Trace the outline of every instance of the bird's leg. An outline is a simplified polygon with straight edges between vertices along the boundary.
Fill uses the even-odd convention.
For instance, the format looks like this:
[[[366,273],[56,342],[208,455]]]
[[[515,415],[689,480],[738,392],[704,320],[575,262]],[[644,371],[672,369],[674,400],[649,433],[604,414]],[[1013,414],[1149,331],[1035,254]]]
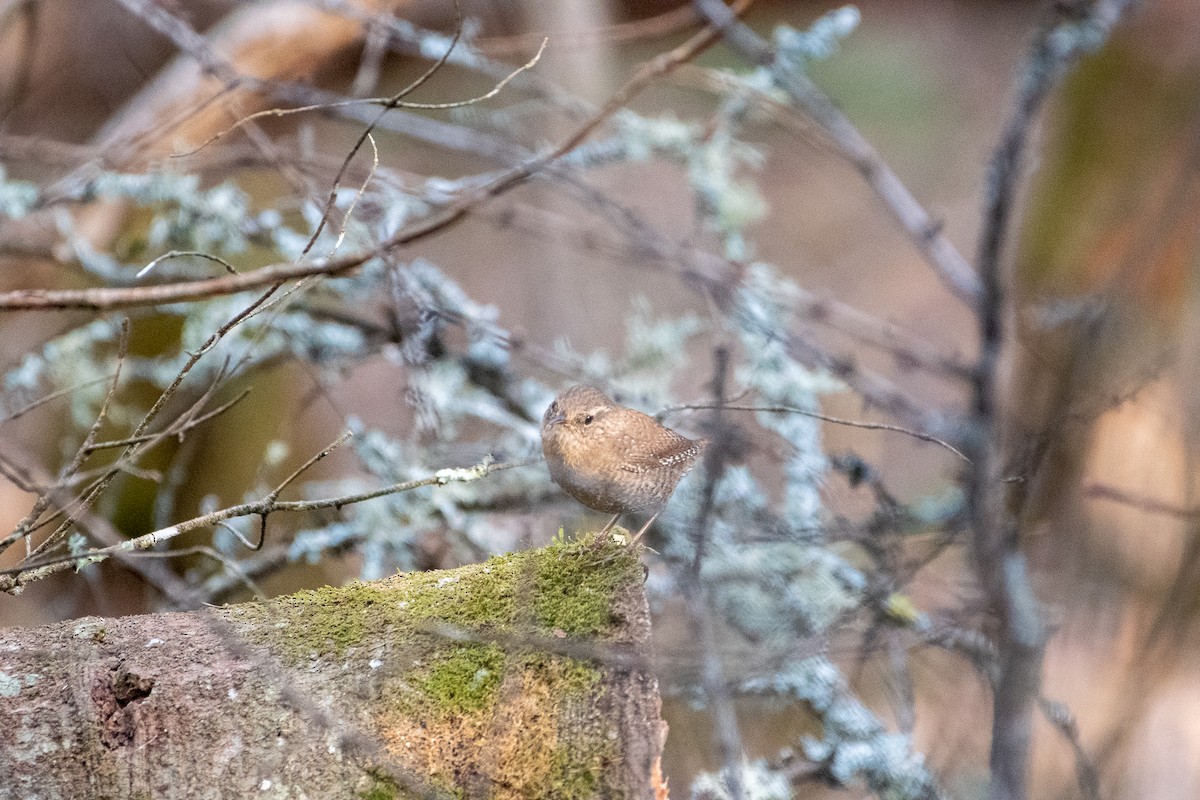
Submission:
[[[591,547],[596,550],[602,549],[608,542],[607,534],[613,527],[620,518],[621,513],[617,513],[613,517],[597,535]]]
[[[650,526],[660,514],[662,509],[661,508],[652,515],[635,535],[631,539],[625,547],[632,549],[646,532]],[[607,557],[598,562],[598,564],[603,564],[612,562],[616,558],[615,554]],[[604,540],[598,538],[598,544],[602,544]],[[599,550],[599,546],[594,547]]]
[[[614,526],[621,516],[621,513],[616,513],[598,534],[598,538],[602,539]]]
[[[628,545],[631,547],[636,544],[645,533],[661,512],[661,509],[653,514],[633,537]]]

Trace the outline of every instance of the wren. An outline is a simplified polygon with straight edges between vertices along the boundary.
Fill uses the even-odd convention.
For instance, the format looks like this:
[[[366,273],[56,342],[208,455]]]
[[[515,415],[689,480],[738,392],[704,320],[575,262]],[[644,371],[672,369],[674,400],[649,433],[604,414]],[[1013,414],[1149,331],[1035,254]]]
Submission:
[[[638,541],[665,506],[680,480],[691,470],[707,444],[705,440],[692,440],[663,425],[642,412],[617,404],[595,387],[576,385],[562,392],[549,406],[544,415],[541,430],[543,451],[552,478],[564,491],[589,508],[615,514],[600,532],[600,541],[624,513],[649,512],[651,516],[633,538],[631,544]]]

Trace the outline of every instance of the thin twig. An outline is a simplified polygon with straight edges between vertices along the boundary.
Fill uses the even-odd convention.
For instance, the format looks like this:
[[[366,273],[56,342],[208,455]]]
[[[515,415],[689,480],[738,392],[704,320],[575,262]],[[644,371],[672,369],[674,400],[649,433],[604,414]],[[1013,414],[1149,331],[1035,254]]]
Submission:
[[[36,399],[16,410],[0,418],[0,425],[17,419],[42,405],[71,394],[79,390],[112,380],[114,376],[112,374],[86,381],[55,391]]]
[[[136,427],[131,438],[137,442],[129,445],[113,464],[103,470],[101,476],[84,491],[83,496],[60,506],[60,511],[38,524],[38,528],[59,516],[66,516],[66,520],[61,527],[38,548],[38,552],[44,551],[48,545],[69,527],[75,514],[90,507],[111,482],[114,477],[122,472],[131,472],[136,459],[145,451],[170,434],[170,428],[145,440],[141,438],[152,421],[178,389],[185,377],[200,359],[259,305],[270,297],[278,287],[272,287],[211,335],[197,351],[191,354],[172,382],[160,395]],[[225,374],[223,369],[195,406],[201,407],[221,384]],[[17,535],[16,531],[0,543],[1,550]],[[95,441],[89,440],[84,443],[90,446]],[[39,517],[43,509],[38,511]]]
[[[371,145],[372,157],[372,163],[367,175],[360,184],[353,198],[349,204],[343,216],[336,239],[327,256],[333,257],[343,242],[355,209],[362,198],[379,165],[379,151],[373,136],[368,134],[366,140]],[[312,241],[320,234],[318,230]]]
[[[446,52],[415,80],[388,99],[376,116],[360,133],[358,138],[346,154],[341,166],[335,176],[320,219],[312,235],[300,255],[301,259],[307,255],[317,240],[324,228],[335,203],[337,191],[345,174],[354,158],[366,141],[371,140],[373,148],[374,142],[371,135],[382,118],[388,111],[397,108],[403,97],[407,96],[433,77],[445,64],[461,39],[463,27],[463,19],[460,0],[453,0],[457,19],[454,36]]]
[[[1193,519],[1200,516],[1200,508],[1186,508],[1160,500],[1133,493],[1108,484],[1090,484],[1084,488],[1084,497],[1107,500],[1119,503],[1145,512],[1170,516],[1187,519]]]
[[[944,440],[933,435],[891,424],[865,422],[836,417],[792,406],[754,406],[727,404],[722,407],[729,410],[777,413],[792,413],[835,424],[864,429],[889,431],[899,433],[940,446],[964,461],[970,461],[963,452]],[[687,404],[668,407],[659,413],[666,414],[684,410],[714,409],[712,404]]]
[[[352,431],[345,431],[334,441],[324,449],[313,456],[295,470],[283,481],[274,488],[264,499],[274,502],[283,490],[318,462],[324,459],[353,436]]]
[[[144,562],[134,557],[135,554],[125,553],[116,557],[122,566],[138,575],[150,586],[160,593],[174,606],[181,609],[189,607],[188,598],[191,591],[186,582],[172,571],[167,565],[157,562]],[[87,535],[90,540],[101,546],[111,546],[120,544],[125,538],[110,521],[94,513],[89,508],[78,511],[76,523]]]
[[[268,598],[256,582],[241,569],[237,561],[226,556],[211,547],[202,545],[198,545],[164,551],[145,551],[124,554],[126,558],[133,562],[142,559],[162,559],[175,558],[190,555],[204,555],[218,562],[231,574],[235,575],[240,583],[250,590],[257,600],[265,602]]]
[[[176,422],[166,430],[158,433],[147,434],[116,440],[111,440],[94,443],[88,447],[90,452],[119,447],[125,447],[150,441],[162,441],[166,438],[175,438],[182,439],[185,434],[194,428],[228,411],[248,396],[252,390],[247,388],[234,398],[209,412],[197,417]]]
[[[84,493],[89,492],[114,472],[125,472],[129,474],[138,474],[132,466],[131,461],[168,438],[183,438],[184,434],[199,424],[227,411],[249,393],[250,389],[245,390],[233,400],[202,416],[196,416],[198,410],[204,406],[220,384],[219,379],[197,400],[165,429],[158,432],[114,441],[98,442],[84,446],[89,454],[102,449],[148,443],[147,447],[122,457],[112,464],[92,470],[77,470],[52,482],[46,481],[39,486],[30,486],[29,491],[37,493],[44,491],[65,491],[90,482]],[[30,533],[43,527],[63,513],[62,508],[57,514],[40,522],[30,529]],[[4,463],[4,457],[0,454],[0,463]],[[7,476],[16,481],[17,476]]]
[[[694,555],[682,581],[685,602],[693,637],[703,645],[702,686],[714,709],[714,718],[724,770],[724,778],[732,800],[742,800],[745,796],[741,773],[743,754],[742,741],[729,689],[723,673],[716,636],[702,576],[703,563],[711,530],[717,485],[724,473],[728,450],[729,429],[722,416],[725,399],[725,386],[728,363],[728,350],[721,345],[714,353],[715,367],[712,388],[715,399],[712,417],[712,439],[705,448],[703,456],[705,483],[702,491],[700,507],[693,531]]]
[[[65,519],[54,533],[43,542],[36,552],[42,552],[58,537],[65,534],[72,524],[79,511],[88,509],[107,488],[115,477],[124,471],[135,475],[134,465],[142,453],[170,434],[164,430],[150,439],[128,446],[111,466],[103,470],[101,476],[86,490],[69,511],[65,506],[54,516],[65,515]],[[177,389],[193,366],[206,351],[203,347],[197,353],[193,354],[170,386],[163,391],[135,429],[131,438],[139,441],[149,424]],[[222,372],[197,402],[197,407],[203,405],[222,383]],[[90,436],[84,445],[91,446],[95,441]],[[223,336],[233,325],[229,325],[219,333]],[[215,344],[215,340],[210,338],[210,342]]]
[[[183,158],[192,156],[248,123],[263,118],[278,118],[303,113],[322,112],[359,106],[381,106],[379,116],[398,108],[418,110],[447,110],[475,105],[495,97],[519,75],[537,65],[548,43],[548,39],[544,39],[536,53],[530,60],[513,70],[484,94],[463,100],[438,103],[414,103],[398,99],[411,91],[443,64],[449,55],[449,51],[416,82],[392,97],[358,98],[314,104],[292,108],[278,108],[266,109],[243,117],[232,125],[215,134],[193,149],[172,154],[176,158]],[[378,121],[370,124],[365,134],[371,133]],[[352,148],[349,155],[353,156],[361,145]]]
[[[117,348],[117,364],[109,386],[96,417],[82,443],[70,461],[59,473],[59,481],[72,477],[80,468],[89,455],[87,448],[94,442],[100,428],[106,419],[108,409],[117,389],[128,346],[129,320],[123,318]],[[53,490],[49,489],[40,494],[30,511],[18,523],[12,532],[0,542],[0,553],[16,541],[24,539],[32,532],[34,526],[53,501]],[[51,535],[30,553],[35,553],[49,545],[55,537]]]
[[[337,258],[267,266],[247,273],[216,278],[146,287],[124,288],[102,287],[78,290],[22,290],[0,293],[0,310],[36,310],[76,308],[98,310],[190,301],[231,294],[277,284],[310,275],[335,275],[352,270],[391,250],[444,230],[465,218],[473,208],[502,193],[541,171],[581,144],[601,124],[653,81],[693,58],[716,41],[717,34],[707,28],[676,48],[647,62],[597,111],[556,147],[526,160],[483,185],[467,192],[446,206],[440,215],[417,222],[381,243],[362,252]]]
[[[155,266],[164,261],[181,257],[196,257],[206,259],[221,264],[229,274],[238,275],[238,270],[226,260],[214,255],[201,251],[182,251],[172,250],[154,259],[136,273],[135,278],[140,279],[150,272]]]
[[[138,562],[128,554],[115,556],[125,567],[139,575],[143,580],[177,605],[183,607],[177,599],[186,596],[188,590],[182,580],[163,565]],[[44,487],[57,485],[48,475],[40,474],[40,468],[19,466],[13,463],[4,455],[0,455],[0,473],[26,491],[36,494],[41,491],[33,486],[40,482]],[[90,538],[101,545],[115,545],[124,540],[109,521],[85,510],[80,515],[78,523]],[[26,459],[31,464],[35,463],[31,457]]]
[[[830,135],[845,157],[874,191],[947,287],[959,298],[973,307],[978,303],[981,290],[979,279],[966,260],[943,233],[942,226],[931,217],[868,141],[830,99],[804,73],[778,61],[769,43],[739,20],[721,0],[694,0],[694,5],[709,22],[721,31],[728,46],[747,62],[770,70],[777,85]]]
[[[77,570],[94,563],[98,563],[121,552],[145,551],[190,531],[212,526],[237,517],[268,515],[277,512],[305,512],[331,508],[335,509],[383,496],[409,491],[422,487],[477,480],[495,472],[537,463],[538,458],[523,461],[502,463],[485,463],[469,468],[441,470],[429,477],[394,484],[370,491],[310,501],[281,501],[265,498],[215,511],[123,542],[119,545],[45,560],[41,562],[0,570],[0,591],[11,592],[28,583],[73,568]]]

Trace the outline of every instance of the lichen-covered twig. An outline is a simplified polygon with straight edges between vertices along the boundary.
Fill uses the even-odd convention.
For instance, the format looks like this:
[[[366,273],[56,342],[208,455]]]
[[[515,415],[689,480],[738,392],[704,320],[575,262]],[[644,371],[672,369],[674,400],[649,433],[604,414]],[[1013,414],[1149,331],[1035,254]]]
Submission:
[[[476,480],[498,471],[530,465],[537,460],[482,464],[470,469],[442,470],[430,477],[398,483],[371,491],[307,501],[281,501],[269,496],[259,500],[240,504],[206,514],[126,541],[115,546],[91,550],[78,554],[48,559],[43,562],[0,570],[0,591],[11,592],[28,583],[72,568],[79,569],[90,564],[101,562],[118,553],[144,551],[191,531],[212,526],[234,518],[249,516],[264,516],[277,512],[304,512],[330,508],[335,509],[383,496],[435,485]]]

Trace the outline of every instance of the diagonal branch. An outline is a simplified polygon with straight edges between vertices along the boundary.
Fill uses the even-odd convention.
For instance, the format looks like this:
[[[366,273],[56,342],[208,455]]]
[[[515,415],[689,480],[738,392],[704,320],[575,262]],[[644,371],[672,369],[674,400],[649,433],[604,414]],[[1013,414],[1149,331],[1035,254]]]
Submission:
[[[749,63],[769,69],[777,85],[791,98],[792,102],[817,122],[831,138],[843,155],[870,186],[948,288],[959,298],[972,307],[978,303],[981,290],[980,281],[966,260],[943,233],[940,224],[931,217],[869,142],[825,94],[803,73],[778,61],[769,43],[739,20],[721,0],[694,0],[694,5],[711,24],[720,30],[728,47]]]
[[[216,511],[122,542],[118,545],[84,552],[79,554],[51,558],[38,562],[0,570],[0,592],[18,592],[23,585],[71,569],[81,569],[89,564],[98,563],[116,555],[147,550],[191,531],[214,526],[234,518],[249,516],[264,516],[279,511],[304,512],[325,509],[334,509],[387,495],[410,491],[418,488],[478,480],[495,472],[530,465],[537,460],[500,463],[483,463],[471,468],[440,470],[432,476],[396,484],[365,492],[311,501],[278,501],[272,494],[259,500],[241,504]]]
[[[392,250],[446,229],[465,218],[474,208],[542,171],[584,142],[599,126],[655,80],[679,67],[715,43],[719,35],[713,28],[705,28],[674,49],[658,56],[646,63],[600,108],[582,123],[558,146],[528,158],[479,187],[467,190],[437,214],[412,225],[372,248],[336,258],[272,265],[250,272],[202,280],[143,287],[104,287],[76,290],[22,290],[0,293],[0,312],[16,310],[78,309],[99,310],[192,301],[272,286],[287,281],[314,275],[337,275],[354,269]],[[742,0],[739,6],[749,6],[748,0]]]

